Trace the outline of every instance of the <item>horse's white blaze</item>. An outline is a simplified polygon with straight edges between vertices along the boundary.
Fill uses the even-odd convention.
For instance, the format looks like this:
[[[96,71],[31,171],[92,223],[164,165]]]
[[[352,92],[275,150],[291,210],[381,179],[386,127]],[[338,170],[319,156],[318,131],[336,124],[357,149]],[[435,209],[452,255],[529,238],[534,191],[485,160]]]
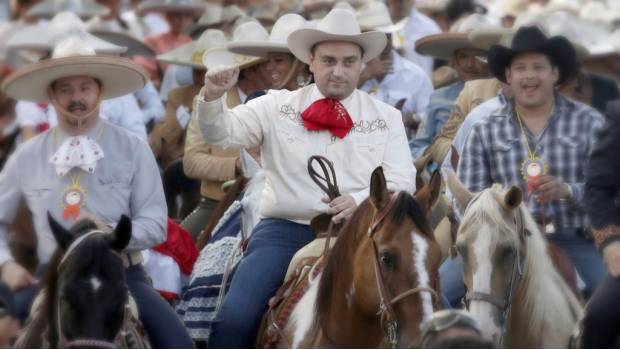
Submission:
[[[101,280],[98,278],[93,276],[93,277],[90,278],[90,283],[93,289],[93,292],[96,293],[100,288],[102,284]]]
[[[428,244],[424,238],[415,232],[412,232],[414,264],[414,269],[418,277],[418,287],[430,287],[430,280],[427,268],[426,267],[426,261],[428,249]],[[421,299],[422,311],[422,320],[425,321],[432,315],[433,311],[432,297],[430,292],[423,291],[419,293]]]
[[[473,243],[473,251],[476,263],[477,270],[473,272],[473,291],[485,293],[491,293],[491,277],[493,269],[489,253],[491,250],[491,238],[492,232],[488,225],[483,225],[480,230]],[[500,330],[494,319],[495,306],[485,301],[471,300],[469,310],[474,317],[479,323],[484,337],[493,340],[497,339],[500,334]]]
[[[315,303],[318,291],[318,286],[321,274],[320,274],[312,280],[308,290],[299,301],[292,312],[291,319],[291,324],[293,328],[293,335],[292,348],[299,348],[300,344],[305,338],[310,329],[315,316]]]

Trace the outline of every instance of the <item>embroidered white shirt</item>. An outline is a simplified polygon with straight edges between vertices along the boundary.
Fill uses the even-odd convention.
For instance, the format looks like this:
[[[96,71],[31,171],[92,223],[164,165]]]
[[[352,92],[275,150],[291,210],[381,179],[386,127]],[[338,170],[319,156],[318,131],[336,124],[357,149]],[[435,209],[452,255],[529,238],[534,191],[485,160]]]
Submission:
[[[413,192],[415,173],[400,112],[360,90],[355,90],[352,95],[341,101],[349,113],[355,126],[343,140],[334,136],[327,131],[313,132],[305,130],[300,114],[313,102],[324,97],[315,85],[311,84],[296,91],[272,90],[265,95],[229,110],[224,106],[225,97],[207,103],[201,98],[196,99],[197,105],[194,110],[207,143],[225,147],[251,147],[260,145],[266,182],[261,198],[260,213],[263,218],[280,218],[306,224],[315,216],[326,211],[327,207],[321,200],[325,195],[310,178],[307,171],[307,159],[313,155],[323,155],[334,163],[338,184],[342,193],[352,195],[359,205],[368,195],[371,173],[377,166],[382,166],[390,189]]]

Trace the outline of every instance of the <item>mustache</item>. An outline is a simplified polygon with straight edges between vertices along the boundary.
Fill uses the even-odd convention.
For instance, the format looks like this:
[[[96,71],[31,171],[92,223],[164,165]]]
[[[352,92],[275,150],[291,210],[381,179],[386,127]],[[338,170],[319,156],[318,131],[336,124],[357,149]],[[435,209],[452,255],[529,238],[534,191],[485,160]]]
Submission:
[[[82,102],[78,101],[71,101],[67,108],[68,111],[74,111],[76,110],[85,111],[87,110],[87,106]]]

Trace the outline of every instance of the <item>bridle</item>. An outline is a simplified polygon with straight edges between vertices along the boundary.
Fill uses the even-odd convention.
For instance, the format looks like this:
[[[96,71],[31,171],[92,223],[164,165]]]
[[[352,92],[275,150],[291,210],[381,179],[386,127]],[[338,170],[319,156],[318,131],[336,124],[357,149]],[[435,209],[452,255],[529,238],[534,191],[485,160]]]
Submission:
[[[66,339],[62,331],[62,321],[60,307],[60,296],[56,292],[55,308],[56,306],[57,335],[59,348],[89,348],[116,349],[116,343],[103,340],[86,338],[80,338],[69,341]],[[80,236],[72,242],[64,254],[56,270],[60,272],[61,268],[68,258],[80,244],[86,241],[86,239],[96,234],[106,234],[106,232],[99,230],[94,230]],[[123,325],[129,315],[129,311],[127,307],[125,307]],[[119,259],[121,255],[115,252],[114,253],[119,255]]]
[[[466,308],[469,310],[471,301],[480,301],[488,303],[499,309],[501,313],[500,325],[501,329],[499,344],[502,347],[507,329],[507,319],[511,309],[512,305],[514,291],[518,283],[521,279],[523,275],[523,269],[521,253],[517,245],[511,273],[510,282],[504,294],[503,298],[494,295],[490,293],[475,291],[468,291],[465,297]],[[519,239],[523,240],[528,234],[524,224],[523,215],[518,207],[517,212],[513,218],[519,235]],[[482,193],[479,193],[470,200],[464,212],[469,208],[471,204],[477,200]]]
[[[406,298],[422,292],[429,292],[435,301],[439,299],[435,290],[429,287],[422,286],[409,289],[401,293],[394,297],[391,296],[385,285],[379,262],[379,255],[378,246],[374,237],[377,229],[384,220],[388,214],[393,209],[398,197],[398,193],[393,193],[388,203],[381,211],[377,211],[374,216],[368,231],[367,235],[372,245],[373,255],[373,262],[377,289],[379,293],[379,309],[377,314],[380,318],[382,331],[385,339],[391,348],[396,348],[398,344],[399,323],[395,312],[393,306]]]
[[[401,293],[394,297],[392,297],[385,286],[384,279],[382,275],[379,260],[378,246],[374,236],[378,228],[393,208],[398,198],[398,193],[393,193],[387,205],[380,211],[375,212],[373,219],[367,233],[367,236],[371,242],[373,253],[373,261],[376,285],[379,295],[379,308],[377,314],[380,318],[381,328],[384,336],[384,340],[393,348],[397,348],[399,325],[398,320],[395,312],[393,308],[394,305],[410,296],[423,292],[429,292],[434,300],[438,300],[438,296],[435,290],[429,287],[418,287],[409,289]],[[336,179],[333,163],[326,158],[322,156],[315,155],[310,157],[308,161],[308,170],[312,179],[328,196],[332,200],[340,195]],[[329,240],[333,234],[334,226],[330,220],[324,255],[327,251],[329,246]],[[311,164],[316,161],[321,168],[323,175],[319,175]]]

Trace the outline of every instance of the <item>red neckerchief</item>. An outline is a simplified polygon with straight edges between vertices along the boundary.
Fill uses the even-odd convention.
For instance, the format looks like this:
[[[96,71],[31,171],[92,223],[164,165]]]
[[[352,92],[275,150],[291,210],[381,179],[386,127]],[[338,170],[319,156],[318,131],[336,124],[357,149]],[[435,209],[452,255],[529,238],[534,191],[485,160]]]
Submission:
[[[301,114],[305,129],[312,131],[318,131],[327,130],[332,134],[342,139],[346,136],[353,126],[352,120],[346,109],[339,100],[328,98],[324,98],[314,102],[304,111]]]

